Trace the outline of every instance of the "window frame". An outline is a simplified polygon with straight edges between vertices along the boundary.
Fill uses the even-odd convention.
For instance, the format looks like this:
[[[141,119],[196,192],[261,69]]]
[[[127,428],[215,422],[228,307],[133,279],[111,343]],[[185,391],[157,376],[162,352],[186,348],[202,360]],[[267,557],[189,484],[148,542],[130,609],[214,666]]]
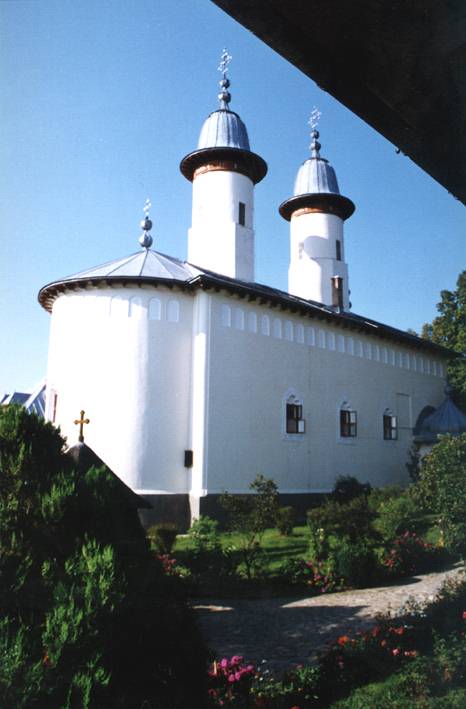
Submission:
[[[389,441],[394,441],[398,440],[398,420],[397,416],[387,409],[383,414],[383,439]]]
[[[302,399],[297,395],[289,391],[283,400],[283,426],[282,430],[286,438],[298,440],[303,438],[303,436],[306,432],[306,421],[304,417],[304,407]]]
[[[353,409],[349,408],[340,408],[340,413],[339,420],[340,428],[339,432],[340,438],[346,439],[350,439],[357,438],[357,411]]]

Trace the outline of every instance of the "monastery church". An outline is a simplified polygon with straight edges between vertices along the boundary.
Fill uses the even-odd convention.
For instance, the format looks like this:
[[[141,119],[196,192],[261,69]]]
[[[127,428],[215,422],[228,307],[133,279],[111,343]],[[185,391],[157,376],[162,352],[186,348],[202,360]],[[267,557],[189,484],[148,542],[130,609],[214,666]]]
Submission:
[[[288,293],[254,282],[254,186],[267,175],[267,163],[251,150],[245,123],[230,108],[229,80],[226,75],[227,56],[224,52],[218,107],[203,123],[197,148],[181,160],[181,174],[192,183],[192,225],[188,234],[187,262],[153,251],[149,214],[143,222],[138,252],[45,285],[38,294],[41,305],[52,314],[46,392],[46,417],[60,427],[71,446],[77,437],[76,416],[83,409],[91,422],[84,431],[88,445],[130,488],[151,503],[153,519],[174,520],[186,526],[191,518],[214,513],[221,492],[246,493],[258,472],[277,482],[283,503],[305,510],[314,494],[330,492],[338,475],[352,475],[374,486],[407,483],[406,460],[413,441],[413,427],[444,400],[446,362],[451,353],[434,344],[351,312],[347,263],[345,259],[344,224],[356,208],[350,199],[341,194],[334,169],[321,154],[318,131],[313,123],[311,153],[298,170],[292,196],[279,206],[280,215],[291,224]]]

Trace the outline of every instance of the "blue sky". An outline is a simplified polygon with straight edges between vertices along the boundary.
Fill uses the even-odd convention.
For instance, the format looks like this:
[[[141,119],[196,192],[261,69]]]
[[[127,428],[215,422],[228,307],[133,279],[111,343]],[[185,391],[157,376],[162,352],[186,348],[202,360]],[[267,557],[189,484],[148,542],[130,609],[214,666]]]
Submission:
[[[354,311],[398,327],[418,329],[433,318],[441,289],[452,289],[465,260],[466,209],[390,143],[207,0],[98,0],[32,0],[0,3],[0,79],[4,96],[1,101],[0,176],[0,324],[3,337],[0,352],[0,391],[29,390],[46,373],[49,315],[37,304],[37,291],[48,282],[138,250],[139,223],[146,196],[152,198],[154,249],[185,259],[191,212],[191,185],[179,173],[180,158],[195,148],[203,120],[217,105],[218,60],[224,45],[234,57],[230,67],[232,110],[238,111],[248,128],[252,149],[268,161],[269,174],[256,188],[256,280],[286,290],[289,253],[289,225],[278,215],[278,204],[291,195],[296,171],[308,154],[308,115],[315,104],[323,111],[320,125],[322,153],[336,169],[341,191],[356,203],[356,214],[346,223],[345,242]]]

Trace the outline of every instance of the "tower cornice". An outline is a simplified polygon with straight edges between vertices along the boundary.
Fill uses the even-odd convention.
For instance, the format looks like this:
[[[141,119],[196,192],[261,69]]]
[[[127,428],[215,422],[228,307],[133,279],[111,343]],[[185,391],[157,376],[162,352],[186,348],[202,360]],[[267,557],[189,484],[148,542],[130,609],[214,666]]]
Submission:
[[[348,219],[355,212],[355,205],[350,199],[339,194],[331,193],[311,193],[294,196],[286,200],[280,205],[279,210],[280,215],[288,221],[298,212],[300,214],[318,212],[328,214],[334,214],[344,220]]]
[[[180,169],[182,173],[188,180],[192,182],[196,175],[205,172],[212,170],[223,170],[237,172],[247,176],[256,184],[262,180],[267,173],[267,164],[260,156],[251,151],[232,147],[209,147],[196,150],[190,153],[183,158],[180,163]]]

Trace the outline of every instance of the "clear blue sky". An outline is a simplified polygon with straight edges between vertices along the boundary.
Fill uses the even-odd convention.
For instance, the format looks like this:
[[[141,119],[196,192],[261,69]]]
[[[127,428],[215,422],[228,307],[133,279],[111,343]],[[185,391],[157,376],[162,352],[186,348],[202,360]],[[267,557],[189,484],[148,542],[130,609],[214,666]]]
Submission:
[[[224,45],[234,57],[230,68],[232,107],[247,124],[252,149],[267,161],[270,173],[256,188],[256,280],[286,290],[289,253],[289,225],[278,215],[277,206],[291,194],[297,168],[308,155],[308,116],[314,103],[321,109],[321,153],[335,166],[342,193],[356,202],[356,213],[346,224],[346,248],[354,311],[398,327],[418,329],[434,317],[441,288],[454,289],[458,273],[465,265],[466,209],[393,146],[260,41],[207,0],[47,0],[31,1],[0,2],[0,77],[3,95],[1,102],[0,174],[1,246],[0,314],[1,320],[0,391],[29,390],[46,372],[49,318],[35,300],[42,285],[94,265],[137,251],[142,208],[147,195],[152,199],[155,249],[184,259],[191,211],[191,185],[179,174],[179,159],[195,148],[201,124],[210,111],[217,109],[218,60]]]

